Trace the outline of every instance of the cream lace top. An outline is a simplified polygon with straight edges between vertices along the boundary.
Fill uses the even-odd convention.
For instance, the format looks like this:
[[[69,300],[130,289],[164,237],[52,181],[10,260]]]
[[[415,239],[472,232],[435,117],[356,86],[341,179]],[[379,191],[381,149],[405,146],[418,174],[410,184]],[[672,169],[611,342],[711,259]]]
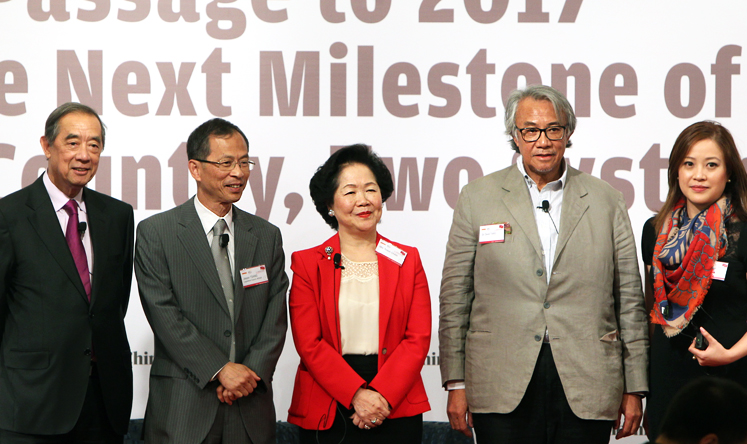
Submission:
[[[342,354],[352,354],[369,355],[378,353],[379,327],[379,285],[378,262],[354,262],[342,255],[342,264],[345,268],[341,271],[341,281],[339,297],[339,313],[342,347]]]

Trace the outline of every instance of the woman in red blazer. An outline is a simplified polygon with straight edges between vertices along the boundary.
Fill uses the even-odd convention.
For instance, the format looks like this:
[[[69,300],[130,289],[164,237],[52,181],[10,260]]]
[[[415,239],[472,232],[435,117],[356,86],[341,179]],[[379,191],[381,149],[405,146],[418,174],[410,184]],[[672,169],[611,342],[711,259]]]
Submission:
[[[391,176],[383,162],[364,145],[354,145],[337,150],[316,173],[310,183],[311,195],[320,214],[338,233],[319,246],[292,254],[291,268],[294,273],[289,302],[292,333],[301,362],[298,368],[288,421],[301,426],[301,443],[421,443],[422,413],[430,409],[420,372],[429,348],[431,331],[431,307],[427,281],[417,249],[388,241],[376,232],[384,201],[391,195],[393,188]]]

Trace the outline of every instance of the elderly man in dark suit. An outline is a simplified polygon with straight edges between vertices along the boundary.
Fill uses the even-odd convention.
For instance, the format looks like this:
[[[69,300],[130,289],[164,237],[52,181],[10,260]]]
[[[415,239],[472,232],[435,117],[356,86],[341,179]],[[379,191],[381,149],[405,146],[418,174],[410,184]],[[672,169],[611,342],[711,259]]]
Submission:
[[[512,92],[508,99],[505,116],[506,133],[519,156],[517,164],[474,181],[463,188],[454,213],[443,271],[440,299],[440,340],[442,381],[449,391],[447,411],[452,427],[469,435],[468,423],[473,421],[479,443],[608,443],[613,423],[624,416],[624,424],[617,434],[618,438],[636,433],[641,419],[641,395],[647,391],[647,325],[634,239],[623,195],[604,182],[569,166],[563,159],[577,120],[567,99],[552,87],[536,85]]]
[[[99,117],[90,107],[76,103],[65,103],[49,114],[41,144],[48,161],[46,172],[32,184],[0,200],[0,440],[3,444],[40,443],[122,443],[129,423],[132,400],[132,373],[129,348],[124,323],[131,288],[134,220],[132,206],[85,187],[96,172],[106,133]]]
[[[275,411],[273,402],[272,377],[285,340],[287,326],[286,307],[287,280],[280,230],[267,221],[238,209],[234,204],[240,199],[253,164],[249,159],[247,138],[238,127],[222,119],[213,119],[202,124],[190,135],[187,145],[189,171],[197,184],[197,196],[173,209],[145,220],[138,225],[135,268],[143,308],[154,332],[156,356],[151,369],[150,390],[145,417],[145,441],[150,444],[248,443],[267,444],[275,442]]]

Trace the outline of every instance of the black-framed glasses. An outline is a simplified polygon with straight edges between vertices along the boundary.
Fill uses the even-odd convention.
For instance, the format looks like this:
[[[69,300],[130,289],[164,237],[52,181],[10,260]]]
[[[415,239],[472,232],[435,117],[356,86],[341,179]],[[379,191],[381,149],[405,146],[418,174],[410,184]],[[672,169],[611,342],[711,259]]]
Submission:
[[[538,140],[543,132],[544,132],[548,140],[554,141],[561,140],[565,134],[565,126],[551,126],[543,129],[533,127],[517,128],[525,142],[534,142]]]
[[[212,164],[216,166],[223,171],[230,171],[234,169],[237,163],[241,169],[245,171],[249,171],[253,170],[255,163],[250,160],[244,159],[236,161],[229,160],[219,161],[219,162],[202,159],[193,159],[200,162]]]

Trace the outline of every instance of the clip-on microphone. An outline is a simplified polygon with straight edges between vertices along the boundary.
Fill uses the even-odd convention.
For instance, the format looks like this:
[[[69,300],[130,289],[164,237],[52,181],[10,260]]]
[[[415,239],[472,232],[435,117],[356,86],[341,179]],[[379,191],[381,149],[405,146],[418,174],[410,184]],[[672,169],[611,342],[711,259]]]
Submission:
[[[339,269],[338,268],[343,270],[346,268],[342,265],[341,264],[341,255],[340,253],[336,253],[335,255],[334,253],[333,261],[335,269]]]
[[[539,209],[543,209],[541,210],[546,213],[550,218],[551,222],[552,222],[557,234],[559,234],[557,227],[550,213],[549,212],[550,204],[548,200],[543,200],[540,206],[536,207]]]

